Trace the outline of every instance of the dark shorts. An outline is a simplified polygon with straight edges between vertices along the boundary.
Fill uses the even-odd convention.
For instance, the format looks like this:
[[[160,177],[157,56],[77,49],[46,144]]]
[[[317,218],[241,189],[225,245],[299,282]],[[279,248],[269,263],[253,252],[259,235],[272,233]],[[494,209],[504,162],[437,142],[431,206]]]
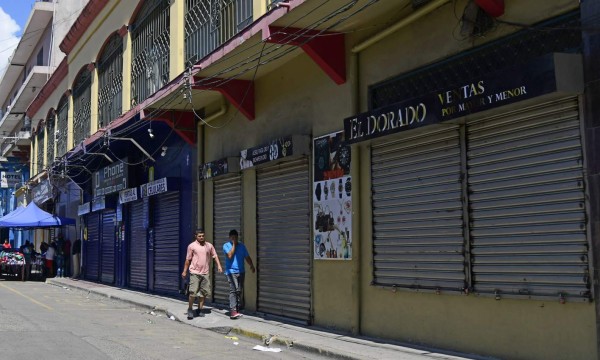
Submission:
[[[209,275],[194,274],[190,274],[189,292],[189,296],[196,297],[207,297],[211,295],[211,290],[210,279]]]

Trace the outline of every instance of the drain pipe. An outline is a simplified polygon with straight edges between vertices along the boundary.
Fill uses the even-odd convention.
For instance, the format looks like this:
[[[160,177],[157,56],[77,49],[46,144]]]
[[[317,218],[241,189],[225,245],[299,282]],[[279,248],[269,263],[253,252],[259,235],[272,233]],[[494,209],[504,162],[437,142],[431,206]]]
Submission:
[[[416,10],[406,17],[400,20],[388,28],[380,32],[356,45],[351,49],[352,53],[359,53],[367,48],[404,27],[405,27],[416,21],[440,7],[450,2],[450,0],[434,0]]]

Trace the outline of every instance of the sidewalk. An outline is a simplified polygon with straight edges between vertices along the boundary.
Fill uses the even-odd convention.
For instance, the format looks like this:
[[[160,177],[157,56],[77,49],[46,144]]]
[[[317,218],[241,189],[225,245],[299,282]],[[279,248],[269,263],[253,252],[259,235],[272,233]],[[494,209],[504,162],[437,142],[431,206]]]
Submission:
[[[276,335],[271,347],[280,347],[284,352],[288,346],[338,359],[374,359],[378,360],[389,359],[401,360],[436,359],[484,359],[476,356],[463,357],[459,354],[444,353],[431,350],[396,345],[365,338],[337,334],[313,327],[303,326],[266,319],[250,315],[246,315],[236,320],[230,320],[225,310],[206,306],[205,309],[211,312],[204,317],[197,317],[192,320],[186,320],[187,301],[170,298],[81,280],[74,280],[67,278],[49,278],[46,283],[62,287],[77,289],[129,303],[159,313],[163,313],[169,317],[173,316],[175,320],[192,326],[225,334],[234,333],[258,339],[264,340],[271,335]]]

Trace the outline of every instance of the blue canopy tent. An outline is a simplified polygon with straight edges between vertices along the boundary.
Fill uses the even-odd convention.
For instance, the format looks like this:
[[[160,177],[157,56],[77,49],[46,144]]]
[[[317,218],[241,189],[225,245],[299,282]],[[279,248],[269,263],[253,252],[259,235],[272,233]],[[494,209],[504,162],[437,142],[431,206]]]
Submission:
[[[24,208],[20,212],[13,215],[18,209],[8,214],[4,217],[0,218],[0,227],[23,228],[34,228],[57,227],[68,225],[75,225],[75,220],[70,218],[65,218],[53,215],[40,209],[34,202],[32,202]]]
[[[0,220],[7,220],[15,216],[16,216],[25,210],[27,208],[24,206],[18,206],[18,207],[2,217],[0,217]]]

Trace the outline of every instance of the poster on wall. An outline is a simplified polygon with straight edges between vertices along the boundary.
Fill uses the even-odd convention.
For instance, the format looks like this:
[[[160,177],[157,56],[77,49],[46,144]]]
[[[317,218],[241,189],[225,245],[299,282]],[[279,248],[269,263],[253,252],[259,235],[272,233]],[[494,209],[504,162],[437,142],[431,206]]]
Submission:
[[[351,149],[344,141],[343,131],[315,138],[314,139],[313,203],[314,249],[314,258],[326,260],[352,260],[352,180],[350,175]]]

